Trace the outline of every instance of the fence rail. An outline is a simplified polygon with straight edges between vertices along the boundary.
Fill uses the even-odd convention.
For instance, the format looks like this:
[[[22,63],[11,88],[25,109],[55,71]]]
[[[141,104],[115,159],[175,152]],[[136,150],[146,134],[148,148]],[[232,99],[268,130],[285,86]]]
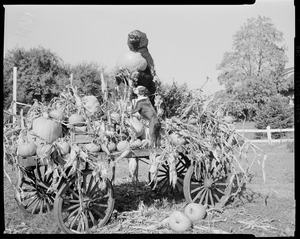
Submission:
[[[271,133],[276,132],[294,132],[294,128],[286,129],[271,129],[268,125],[266,129],[236,129],[236,132],[239,133],[243,133],[244,136],[244,133],[267,133],[267,139],[258,139],[248,140],[249,142],[258,143],[264,143],[266,142],[270,144],[274,142],[290,142],[294,141],[294,138],[284,139],[272,139],[272,137]]]

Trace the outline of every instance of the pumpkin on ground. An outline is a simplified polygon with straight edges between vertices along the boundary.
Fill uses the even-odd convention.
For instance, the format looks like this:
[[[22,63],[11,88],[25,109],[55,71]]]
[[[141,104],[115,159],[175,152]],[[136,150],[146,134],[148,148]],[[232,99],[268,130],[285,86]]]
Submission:
[[[18,156],[27,157],[35,155],[36,151],[36,147],[37,148],[35,144],[31,142],[26,142],[19,144],[17,148],[17,154]]]
[[[32,132],[38,136],[43,139],[48,143],[51,143],[57,139],[62,135],[62,127],[61,123],[53,121],[53,120],[42,117],[40,117],[35,119],[34,119],[32,127]]]

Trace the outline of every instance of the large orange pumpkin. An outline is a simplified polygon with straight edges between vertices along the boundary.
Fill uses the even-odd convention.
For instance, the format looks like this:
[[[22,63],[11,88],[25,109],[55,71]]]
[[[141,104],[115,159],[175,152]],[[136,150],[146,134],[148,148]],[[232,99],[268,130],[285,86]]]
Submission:
[[[128,69],[130,72],[135,71],[144,71],[147,67],[147,61],[143,58],[139,52],[136,52],[128,51],[124,53],[118,58],[117,65],[117,67],[122,68]]]
[[[47,143],[51,143],[57,139],[62,135],[62,127],[61,123],[53,121],[53,120],[42,117],[40,117],[33,120],[32,131],[41,138],[45,140]]]

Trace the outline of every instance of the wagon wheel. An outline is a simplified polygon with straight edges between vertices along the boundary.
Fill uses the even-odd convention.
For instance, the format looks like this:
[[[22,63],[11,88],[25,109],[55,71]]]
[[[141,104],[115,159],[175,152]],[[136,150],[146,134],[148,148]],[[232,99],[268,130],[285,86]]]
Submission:
[[[217,204],[221,205],[221,207],[226,203],[231,194],[232,190],[231,176],[232,176],[229,169],[227,172],[213,174],[211,171],[206,170],[202,161],[201,164],[195,171],[195,166],[191,165],[187,171],[184,180],[184,195],[187,202],[193,202],[205,205],[206,204],[211,206],[215,206]],[[197,174],[198,177],[196,177],[196,172]]]
[[[114,198],[113,187],[108,179],[105,180],[98,176],[92,176],[92,170],[86,170],[81,173],[82,180],[80,188],[82,189],[82,205],[80,205],[79,192],[76,186],[76,176],[63,183],[59,190],[55,199],[54,208],[55,218],[60,228],[67,233],[82,233],[93,227],[105,225],[110,218],[114,208],[115,199]]]
[[[33,166],[26,168],[23,172],[23,176],[20,180],[19,188],[16,189],[15,194],[15,199],[19,208],[25,215],[29,215],[49,212],[52,210],[54,202],[55,194],[54,192],[47,192],[48,189],[53,181],[52,177],[53,173],[46,173],[48,167],[45,165],[36,165],[38,166]]]
[[[169,165],[166,163],[162,164],[162,165],[158,170],[157,180],[157,184],[156,187],[158,192],[162,194],[166,194],[169,192],[173,192],[178,193],[182,192],[183,185],[184,181],[184,176],[186,172],[190,165],[190,161],[184,154],[180,153],[180,157],[177,158],[178,161],[176,165],[177,178],[177,182],[174,189],[170,183],[169,172]],[[153,187],[155,183],[153,181],[149,186]],[[149,180],[151,183],[151,175],[149,172]]]

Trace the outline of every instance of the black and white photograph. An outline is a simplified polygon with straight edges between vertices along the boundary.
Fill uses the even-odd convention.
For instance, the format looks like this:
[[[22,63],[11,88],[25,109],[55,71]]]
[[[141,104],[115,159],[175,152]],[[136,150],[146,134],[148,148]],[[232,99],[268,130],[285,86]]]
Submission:
[[[268,237],[295,237],[296,225],[294,121],[294,97],[295,33],[295,3],[291,0],[255,0],[245,4],[143,5],[33,4],[4,4],[3,73],[3,184],[2,222],[3,234],[191,234]]]

